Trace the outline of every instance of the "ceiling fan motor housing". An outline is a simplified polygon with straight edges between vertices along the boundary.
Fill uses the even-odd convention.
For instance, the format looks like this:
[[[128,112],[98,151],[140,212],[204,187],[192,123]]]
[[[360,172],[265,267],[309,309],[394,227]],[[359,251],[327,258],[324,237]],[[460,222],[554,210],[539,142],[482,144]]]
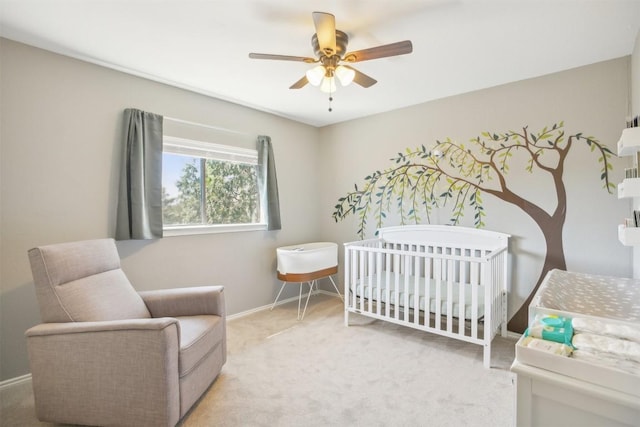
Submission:
[[[312,44],[316,57],[320,58],[324,56],[330,57],[336,55],[342,58],[346,52],[346,50],[348,43],[348,38],[347,34],[341,31],[336,29],[336,52],[326,52],[320,49],[317,34],[313,35],[311,40]]]

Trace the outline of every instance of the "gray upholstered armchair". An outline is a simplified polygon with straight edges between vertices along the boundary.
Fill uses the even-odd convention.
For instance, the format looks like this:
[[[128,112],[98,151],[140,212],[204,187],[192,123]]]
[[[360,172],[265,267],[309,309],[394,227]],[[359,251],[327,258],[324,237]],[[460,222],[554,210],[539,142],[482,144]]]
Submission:
[[[92,425],[174,426],[187,412],[219,374],[226,359],[226,333],[224,292],[221,286],[182,288],[136,293],[121,268],[119,256],[112,238],[38,247],[28,251],[43,323],[29,329],[26,334],[37,416],[41,421]]]

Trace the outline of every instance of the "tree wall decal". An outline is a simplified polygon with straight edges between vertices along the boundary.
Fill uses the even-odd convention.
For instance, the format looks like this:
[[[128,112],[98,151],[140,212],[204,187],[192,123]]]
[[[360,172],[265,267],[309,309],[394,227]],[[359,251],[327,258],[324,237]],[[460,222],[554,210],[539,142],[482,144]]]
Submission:
[[[473,211],[475,227],[483,227],[485,214],[482,197],[486,194],[517,207],[529,216],[541,230],[546,244],[546,254],[540,275],[530,295],[509,322],[509,330],[523,332],[527,325],[527,307],[548,271],[555,268],[566,270],[562,235],[567,209],[566,189],[563,180],[566,159],[571,149],[579,143],[597,154],[603,188],[611,194],[615,187],[609,176],[612,166],[610,159],[612,152],[595,138],[581,133],[566,135],[563,121],[534,133],[524,126],[521,131],[509,131],[502,133],[482,132],[481,136],[471,139],[468,146],[450,140],[438,141],[430,151],[423,145],[413,150],[409,149],[393,158],[394,165],[382,171],[377,170],[364,178],[364,184],[339,199],[332,216],[336,222],[352,214],[358,216],[358,235],[363,239],[368,219],[372,216],[380,228],[389,214],[394,211],[399,215],[401,224],[430,222],[433,208],[448,207],[451,213],[450,225],[458,225],[468,207]],[[546,173],[551,179],[558,203],[551,213],[547,211],[510,186],[507,179],[511,166],[524,167],[528,173]]]

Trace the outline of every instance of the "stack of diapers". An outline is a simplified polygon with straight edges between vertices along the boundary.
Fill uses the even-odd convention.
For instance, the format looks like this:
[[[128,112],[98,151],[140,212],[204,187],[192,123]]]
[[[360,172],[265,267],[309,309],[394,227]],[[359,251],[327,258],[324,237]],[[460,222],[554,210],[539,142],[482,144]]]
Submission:
[[[622,324],[584,317],[570,318],[552,315],[538,315],[525,332],[525,337],[522,341],[522,345],[556,355],[570,357],[587,362],[616,369],[636,375],[640,375],[640,325]]]
[[[547,352],[553,354],[564,356],[570,356],[573,351],[571,340],[573,336],[573,328],[571,319],[563,317],[546,315],[547,316],[536,316],[533,323],[525,332],[525,337],[522,342],[524,346]]]
[[[572,323],[574,334],[571,343],[574,348],[573,355],[576,359],[607,366],[640,376],[640,326],[634,326],[626,324],[616,324],[588,318],[573,318]]]

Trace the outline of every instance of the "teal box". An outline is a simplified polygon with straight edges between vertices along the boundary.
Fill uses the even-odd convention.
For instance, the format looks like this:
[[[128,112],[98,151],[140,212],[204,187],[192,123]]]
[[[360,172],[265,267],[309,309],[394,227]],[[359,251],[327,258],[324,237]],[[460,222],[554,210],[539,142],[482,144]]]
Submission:
[[[571,343],[573,335],[573,329],[570,317],[569,318],[554,316],[545,316],[534,322],[534,325],[530,326],[525,333],[525,336],[530,336],[564,344],[571,346]]]

